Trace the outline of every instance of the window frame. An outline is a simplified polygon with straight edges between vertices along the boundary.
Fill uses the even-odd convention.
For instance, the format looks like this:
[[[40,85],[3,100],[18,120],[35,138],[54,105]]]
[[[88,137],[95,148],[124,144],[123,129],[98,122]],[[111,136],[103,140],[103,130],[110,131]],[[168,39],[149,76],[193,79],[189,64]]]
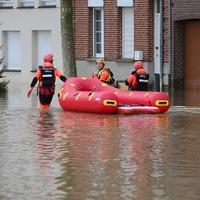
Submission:
[[[32,71],[36,70],[43,62],[43,56],[47,54],[52,53],[53,55],[53,50],[52,35],[52,31],[50,30],[32,30]],[[47,44],[49,44],[49,46],[45,45],[47,46],[42,45],[44,41],[44,39],[45,37],[47,41],[44,42]],[[43,48],[40,47],[42,46]]]
[[[0,7],[13,7],[13,0],[0,0]]]
[[[21,32],[17,30],[12,30],[14,31],[4,31],[2,32],[3,36],[3,57],[5,58],[4,63],[5,61],[6,70],[9,71],[21,71],[22,67],[22,54],[21,47],[22,49],[21,42]],[[9,50],[12,49],[10,44],[11,44],[10,40],[11,38],[15,40],[16,38],[18,39],[16,45],[17,43],[17,51],[14,51],[18,53],[18,59],[12,59],[12,61],[10,60],[10,56],[11,56],[13,52]],[[15,61],[14,66],[13,65],[13,60]],[[14,53],[15,55],[17,54],[15,53]],[[15,47],[16,49],[16,46]]]
[[[104,12],[102,8],[93,8],[93,57],[104,57]],[[101,46],[101,52],[99,53],[97,53],[96,36],[96,27],[95,23],[97,20],[95,18],[95,11],[101,11],[101,44],[100,42]]]
[[[134,41],[135,37],[134,32],[134,9],[131,7],[122,7],[122,44],[121,42],[122,46],[122,50],[121,50],[122,55],[122,59],[133,59],[134,57],[134,51],[135,53],[134,45]],[[131,45],[129,45],[127,47],[127,42],[125,39],[127,34],[127,30],[125,29],[125,25],[124,21],[127,21],[127,17],[131,17],[132,21],[132,22],[129,27],[129,29],[132,28],[132,31],[130,31],[131,35],[128,35],[132,38],[130,40],[132,44],[128,43],[129,44]],[[128,16],[127,14],[128,12],[132,12],[130,14],[132,15]]]

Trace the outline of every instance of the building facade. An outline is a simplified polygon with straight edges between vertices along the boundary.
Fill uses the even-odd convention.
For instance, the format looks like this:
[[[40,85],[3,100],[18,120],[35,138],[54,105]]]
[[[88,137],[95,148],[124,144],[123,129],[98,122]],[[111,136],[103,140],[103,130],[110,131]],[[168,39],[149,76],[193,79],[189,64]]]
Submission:
[[[199,70],[198,53],[195,49],[200,49],[199,43],[200,16],[199,12],[200,8],[200,1],[192,0],[85,0],[74,0],[74,24],[75,52],[78,76],[87,76],[96,70],[95,58],[100,57],[105,57],[107,67],[111,68],[117,80],[122,80],[126,79],[133,69],[133,61],[140,59],[144,61],[145,67],[150,74],[152,84],[159,89],[170,86],[175,87],[200,87],[199,78],[200,74]],[[63,69],[61,42],[60,11],[60,5],[58,0],[3,0],[0,4],[0,42],[3,46],[0,54],[5,57],[8,71],[7,74],[16,81],[27,81],[33,76],[32,71],[41,63],[42,55],[48,52],[53,53],[55,58],[55,65]],[[194,70],[190,70],[192,65]]]
[[[200,1],[196,1],[194,0],[190,1],[186,0],[172,0],[172,29],[173,33],[172,44],[172,48],[173,56],[172,54],[173,65],[172,72],[174,77],[174,81],[175,85],[180,87],[184,86],[186,88],[200,89],[200,42]]]
[[[62,68],[62,56],[61,43],[60,22],[59,1],[53,0],[36,0],[38,1],[30,0],[4,0],[0,2],[0,43],[2,46],[0,53],[0,56],[4,58],[4,62],[6,66],[7,70],[6,77],[13,82],[30,82],[33,76],[33,71],[35,71],[39,65],[41,65],[43,55],[47,53],[54,53],[55,57],[55,63]]]

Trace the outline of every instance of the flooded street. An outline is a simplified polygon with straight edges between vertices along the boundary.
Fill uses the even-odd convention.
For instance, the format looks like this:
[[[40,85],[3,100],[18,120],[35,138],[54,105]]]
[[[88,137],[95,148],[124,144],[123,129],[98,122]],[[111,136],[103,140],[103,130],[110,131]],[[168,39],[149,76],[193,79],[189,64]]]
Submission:
[[[38,111],[37,106],[37,98],[35,91],[29,100],[26,96],[27,86],[12,85],[9,89],[7,94],[0,94],[0,200],[33,200],[37,199],[46,200],[199,200],[200,194],[200,125],[200,106],[186,107],[182,105],[172,106],[166,114],[144,114],[122,115],[118,114],[108,115],[66,112],[61,109],[55,96],[50,111]]]

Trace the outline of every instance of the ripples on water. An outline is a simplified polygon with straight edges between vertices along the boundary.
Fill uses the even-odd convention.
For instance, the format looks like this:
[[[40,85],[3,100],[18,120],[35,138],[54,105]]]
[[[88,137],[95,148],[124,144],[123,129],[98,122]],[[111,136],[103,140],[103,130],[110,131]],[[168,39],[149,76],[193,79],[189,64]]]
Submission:
[[[92,200],[96,199],[103,200],[180,200],[198,200],[200,195],[200,148],[200,137],[199,132],[200,108],[172,107],[169,112],[164,114],[128,115],[102,115],[81,113],[65,112],[58,107],[54,107],[47,111],[39,112],[36,107],[21,106],[8,102],[6,97],[0,97],[0,104],[0,199],[5,200],[10,199],[31,200],[40,199],[44,200],[48,199]]]

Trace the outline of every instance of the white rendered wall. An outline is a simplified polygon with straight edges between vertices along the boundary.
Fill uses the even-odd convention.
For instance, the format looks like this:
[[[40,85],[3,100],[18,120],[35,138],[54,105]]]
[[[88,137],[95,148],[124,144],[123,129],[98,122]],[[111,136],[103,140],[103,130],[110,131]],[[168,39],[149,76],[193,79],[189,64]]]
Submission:
[[[4,9],[0,9],[0,44],[2,44],[6,41],[3,41],[2,33],[5,31],[20,31],[21,37],[21,72],[7,72],[6,75],[9,80],[16,82],[26,82],[31,80],[34,74],[31,71],[33,63],[32,58],[33,58],[32,35],[32,31],[45,30],[51,31],[52,47],[52,51],[54,55],[54,63],[56,67],[63,71],[62,53],[61,42],[60,16],[60,8],[18,8]],[[0,51],[0,56],[3,56],[3,50]]]

